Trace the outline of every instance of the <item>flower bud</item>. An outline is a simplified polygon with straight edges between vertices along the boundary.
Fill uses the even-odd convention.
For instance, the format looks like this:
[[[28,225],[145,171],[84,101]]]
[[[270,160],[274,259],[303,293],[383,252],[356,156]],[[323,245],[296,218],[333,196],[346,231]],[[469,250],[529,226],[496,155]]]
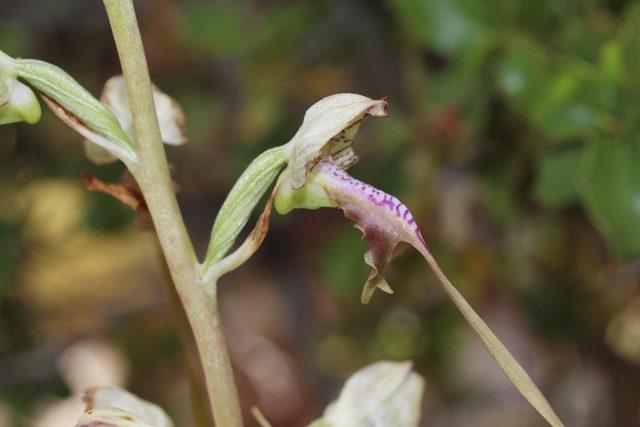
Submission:
[[[41,116],[41,110],[40,105],[34,93],[28,87],[17,80],[15,60],[0,51],[0,125],[24,121],[30,124],[38,122]]]
[[[421,412],[421,403],[424,387],[424,379],[418,374],[413,371],[411,362],[397,362],[383,361],[368,366],[353,374],[346,382],[337,400],[327,407],[322,418],[314,422],[310,427],[381,427],[385,426],[406,427],[415,427],[419,424]]]
[[[15,79],[5,78],[0,78],[0,125],[24,121],[30,124],[34,124],[38,122],[41,116],[41,108],[36,96],[30,88]]]

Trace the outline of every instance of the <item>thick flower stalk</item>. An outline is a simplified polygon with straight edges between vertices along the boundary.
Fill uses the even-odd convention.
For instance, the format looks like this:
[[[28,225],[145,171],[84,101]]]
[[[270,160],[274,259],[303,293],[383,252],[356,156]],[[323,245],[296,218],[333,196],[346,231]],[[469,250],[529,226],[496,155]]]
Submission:
[[[182,129],[184,118],[178,105],[155,87],[151,83],[132,0],[104,0],[105,6],[122,66],[123,76],[114,78],[107,84],[101,101],[95,98],[65,71],[56,66],[39,60],[12,58],[0,51],[0,125],[18,121],[35,122],[40,118],[40,107],[34,94],[25,83],[31,86],[63,122],[86,138],[89,157],[101,164],[120,158],[136,179],[151,217],[173,281],[191,326],[202,362],[206,386],[217,425],[233,427],[242,426],[242,415],[215,296],[205,294],[199,264],[177,203],[162,142],[177,145],[186,142]],[[109,414],[95,414],[103,421],[109,418]],[[90,420],[88,426],[98,424]]]

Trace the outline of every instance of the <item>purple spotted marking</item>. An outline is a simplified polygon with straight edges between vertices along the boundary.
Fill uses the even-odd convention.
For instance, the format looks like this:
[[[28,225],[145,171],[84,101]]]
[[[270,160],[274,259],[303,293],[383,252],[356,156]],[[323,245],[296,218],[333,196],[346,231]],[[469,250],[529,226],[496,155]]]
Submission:
[[[345,172],[333,162],[327,159],[323,159],[318,166],[347,186],[346,190],[349,192],[360,194],[377,207],[387,209],[396,215],[396,217],[402,220],[413,229],[418,239],[426,246],[424,239],[415,221],[407,207],[395,197],[375,188],[352,177]]]

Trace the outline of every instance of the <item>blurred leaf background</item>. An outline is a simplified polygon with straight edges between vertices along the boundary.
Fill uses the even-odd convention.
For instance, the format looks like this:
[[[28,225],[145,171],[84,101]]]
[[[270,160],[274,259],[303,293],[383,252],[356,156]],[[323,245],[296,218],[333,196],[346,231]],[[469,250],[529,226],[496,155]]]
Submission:
[[[295,132],[307,107],[325,95],[346,91],[390,99],[389,119],[368,121],[355,142],[362,159],[352,174],[399,197],[411,208],[435,254],[453,280],[532,375],[568,426],[636,426],[640,424],[640,108],[640,2],[621,0],[446,0],[204,1],[136,1],[153,80],[181,103],[187,113],[190,145],[168,148],[185,217],[200,254],[204,251],[214,215],[241,170],[263,149],[286,142]],[[0,132],[0,425],[70,426],[81,409],[79,394],[88,381],[117,384],[165,407],[179,425],[206,425],[206,416],[198,402],[198,375],[155,241],[142,220],[107,196],[84,191],[79,175],[86,171],[110,182],[119,180],[123,166],[95,167],[85,160],[79,138],[47,112],[38,126],[1,126]],[[351,372],[378,359],[412,359],[427,381],[423,426],[540,426],[545,425],[513,389],[449,303],[420,259],[408,253],[397,261],[389,278],[397,294],[376,296],[368,307],[359,304],[359,294],[367,273],[359,233],[334,210],[275,216],[267,240],[254,259],[222,281],[221,299],[244,406],[258,405],[275,426],[300,426],[316,418]],[[2,3],[0,48],[10,55],[47,60],[61,66],[96,94],[119,66],[103,8],[99,1],[28,0]]]

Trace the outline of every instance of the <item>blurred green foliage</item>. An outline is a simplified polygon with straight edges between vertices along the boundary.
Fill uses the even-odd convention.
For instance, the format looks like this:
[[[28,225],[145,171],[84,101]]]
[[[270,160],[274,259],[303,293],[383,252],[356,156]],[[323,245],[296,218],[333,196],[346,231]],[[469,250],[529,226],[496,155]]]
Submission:
[[[496,94],[506,101],[509,109],[520,115],[536,133],[538,157],[536,195],[538,201],[556,208],[561,208],[578,200],[621,257],[630,258],[640,253],[640,208],[637,204],[639,185],[636,169],[638,136],[637,98],[640,69],[640,6],[631,4],[618,15],[606,11],[598,1],[556,1],[533,2],[526,0],[491,3],[471,0],[450,1],[410,0],[388,0],[389,5],[414,41],[444,58],[448,64],[442,83],[447,89],[441,97],[449,103],[453,98],[464,105],[486,102]],[[487,87],[480,99],[476,90],[464,89],[479,84]],[[568,143],[573,144],[569,150],[560,145]]]

